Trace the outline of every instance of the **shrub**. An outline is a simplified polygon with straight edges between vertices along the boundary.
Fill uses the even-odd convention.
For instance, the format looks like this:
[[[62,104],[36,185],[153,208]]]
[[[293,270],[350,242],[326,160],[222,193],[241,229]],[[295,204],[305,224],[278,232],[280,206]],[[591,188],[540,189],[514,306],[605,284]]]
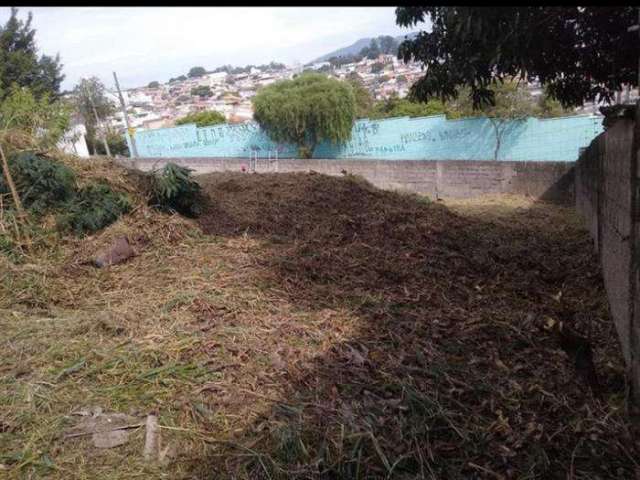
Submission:
[[[22,152],[9,157],[9,166],[24,207],[37,217],[49,213],[57,213],[57,225],[60,230],[71,230],[78,235],[95,232],[113,223],[121,214],[126,213],[131,209],[131,203],[125,194],[115,192],[105,183],[91,184],[82,188],[77,188],[74,172],[67,166],[33,152]],[[4,176],[0,175],[0,195],[10,192]],[[9,249],[10,245],[5,238],[0,247],[4,252]]]
[[[75,191],[75,176],[72,170],[61,164],[31,152],[23,152],[10,156],[9,163],[10,170],[24,206],[37,214],[41,214],[73,196]],[[9,192],[4,176],[0,176],[0,194],[5,194]]]
[[[226,119],[224,115],[218,111],[212,110],[204,111],[191,113],[175,121],[175,125],[181,125],[195,123],[198,127],[202,127],[215,125],[225,123]]]
[[[188,168],[179,166],[173,163],[168,163],[161,172],[157,172],[153,175],[151,189],[152,196],[151,201],[151,205],[164,211],[176,211],[188,217],[194,217],[200,214],[199,202],[200,198],[200,185],[192,179],[191,174],[192,170]]]
[[[112,191],[108,185],[103,183],[89,185],[78,190],[74,197],[64,204],[64,212],[57,217],[59,230],[71,230],[77,235],[96,232],[116,221],[120,215],[127,213],[131,210],[131,203],[126,194]]]

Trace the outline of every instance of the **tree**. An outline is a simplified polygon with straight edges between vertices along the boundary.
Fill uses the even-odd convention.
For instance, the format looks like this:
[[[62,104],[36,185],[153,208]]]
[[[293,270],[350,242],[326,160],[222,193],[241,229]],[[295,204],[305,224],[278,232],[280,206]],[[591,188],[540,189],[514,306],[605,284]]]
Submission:
[[[213,94],[209,86],[196,86],[198,87],[193,87],[190,92],[191,96],[207,97],[211,97]]]
[[[0,26],[0,100],[7,97],[13,84],[23,87],[28,87],[38,100],[46,95],[49,100],[53,101],[59,98],[60,86],[64,76],[61,72],[62,68],[59,55],[52,57],[45,55],[38,57],[35,36],[36,31],[31,25],[33,15],[29,12],[26,22],[17,18],[18,9],[13,7],[9,18],[5,25]]]
[[[376,39],[371,39],[369,46],[365,47],[359,52],[361,57],[365,57],[371,60],[377,59],[381,52],[378,43]]]
[[[317,144],[325,139],[334,143],[347,141],[350,137],[356,114],[356,104],[353,90],[347,83],[316,73],[303,73],[294,79],[280,81],[260,89],[252,99],[254,110],[254,118],[275,142],[288,142],[298,145],[300,155],[304,158],[310,158]]]
[[[537,104],[537,116],[545,118],[568,116],[574,115],[575,113],[572,109],[564,108],[559,101],[549,96],[547,89],[545,89],[544,93],[539,96]]]
[[[602,100],[610,102],[616,92],[622,90],[623,84],[638,85],[638,35],[627,28],[637,23],[638,13],[636,7],[538,7],[397,7],[396,12],[396,24],[406,27],[417,25],[428,17],[432,23],[431,33],[420,32],[415,38],[403,41],[397,55],[405,61],[414,60],[422,62],[426,68],[426,74],[411,87],[411,96],[424,100],[436,96],[444,99],[455,98],[460,87],[468,86],[474,107],[495,102],[490,86],[502,79],[517,76],[521,79],[538,79],[548,90],[550,97],[557,99],[566,107],[582,105],[586,101]]]
[[[189,70],[188,74],[188,78],[195,78],[200,77],[206,74],[206,70],[202,67],[193,67]]]
[[[389,99],[381,101],[375,103],[370,114],[370,119],[378,119],[407,116],[412,117],[419,117],[437,115],[446,113],[446,106],[439,100],[433,99],[425,103],[421,102],[413,102],[407,99],[398,98],[394,93]]]
[[[334,56],[327,60],[332,66],[337,68],[342,66],[342,65],[360,62],[363,57],[357,53],[356,55]]]
[[[179,81],[183,81],[187,80],[187,77],[185,75],[181,75],[176,79]]]
[[[371,65],[371,73],[376,74],[382,72],[384,69],[384,64],[379,62],[378,62]]]
[[[117,155],[128,157],[130,156],[130,154],[127,142],[123,134],[119,134],[113,130],[109,129],[106,135],[106,140],[109,147],[109,153],[114,156]],[[100,155],[108,155],[102,143],[97,143],[95,147],[95,154]]]
[[[540,112],[539,107],[529,92],[514,80],[507,80],[502,83],[489,86],[494,100],[493,104],[483,104],[479,109],[473,105],[472,95],[467,91],[457,99],[446,104],[448,118],[456,118],[476,116],[487,117],[493,128],[496,140],[496,146],[494,152],[494,160],[498,159],[499,152],[504,134],[509,126],[516,122],[524,122],[529,116],[534,116]]]
[[[153,81],[148,84],[147,88],[154,89],[159,88],[160,85],[158,81]]]
[[[398,47],[398,42],[391,36],[382,36],[378,38],[381,52],[385,54],[396,54]]]
[[[36,97],[28,87],[21,87],[14,83],[4,100],[0,103],[0,130],[17,130],[26,134],[37,147],[48,148],[55,146],[69,128],[72,107],[62,100],[51,102],[46,92],[40,98]]]
[[[356,118],[367,118],[370,116],[373,105],[373,99],[370,93],[364,85],[359,75],[355,71],[349,75],[347,81],[353,89],[355,99],[356,111]]]
[[[204,111],[191,113],[175,121],[175,125],[182,125],[195,123],[198,127],[202,127],[215,125],[225,123],[227,118],[221,113],[214,110],[207,111]]]
[[[106,142],[106,132],[102,127],[101,123],[107,118],[115,113],[116,109],[115,104],[105,95],[105,87],[101,81],[96,77],[92,77],[88,79],[81,79],[74,89],[72,97],[72,102],[76,111],[81,117],[86,128],[87,132],[86,137],[88,146],[90,153],[95,154],[98,147],[99,137],[102,138],[103,143]]]

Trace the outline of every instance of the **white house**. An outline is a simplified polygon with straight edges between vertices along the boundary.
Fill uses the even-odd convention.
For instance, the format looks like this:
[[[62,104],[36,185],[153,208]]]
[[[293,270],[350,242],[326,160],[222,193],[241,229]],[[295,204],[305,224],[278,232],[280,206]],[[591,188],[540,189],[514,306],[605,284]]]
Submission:
[[[89,153],[85,137],[86,133],[86,127],[82,124],[76,124],[64,134],[62,138],[58,143],[57,147],[64,152],[67,153],[76,155],[80,157],[89,157]]]

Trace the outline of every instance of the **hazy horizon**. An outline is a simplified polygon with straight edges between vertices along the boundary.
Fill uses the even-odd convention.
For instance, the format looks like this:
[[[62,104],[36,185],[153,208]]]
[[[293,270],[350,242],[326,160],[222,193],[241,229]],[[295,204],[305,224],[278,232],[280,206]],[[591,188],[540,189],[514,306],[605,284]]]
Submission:
[[[36,29],[36,41],[40,52],[49,55],[60,54],[65,76],[61,90],[69,90],[83,77],[98,76],[109,88],[113,86],[112,71],[117,72],[122,88],[140,87],[154,80],[162,82],[186,73],[192,66],[202,66],[208,70],[227,64],[238,66],[269,63],[273,61],[291,64],[295,62],[306,63],[324,54],[349,45],[361,38],[382,35],[403,35],[420,28],[401,28],[395,24],[395,7],[108,7],[19,7],[18,17],[26,21],[28,11],[33,12],[33,25]],[[10,14],[10,7],[0,9],[0,22],[5,23]]]

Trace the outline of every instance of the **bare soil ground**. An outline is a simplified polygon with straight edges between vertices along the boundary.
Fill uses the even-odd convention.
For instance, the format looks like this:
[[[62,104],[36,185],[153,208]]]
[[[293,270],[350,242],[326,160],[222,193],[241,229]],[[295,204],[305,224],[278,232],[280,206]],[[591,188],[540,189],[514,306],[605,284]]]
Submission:
[[[53,240],[22,264],[2,260],[0,277],[0,475],[9,478],[275,478],[590,479],[637,478],[638,444],[624,413],[624,369],[591,242],[573,210],[514,196],[441,203],[418,196],[380,191],[356,177],[334,178],[316,174],[232,174],[202,175],[201,180],[210,199],[199,224],[141,208],[94,238]],[[171,452],[165,465],[147,464],[142,459],[144,428],[133,429],[128,444],[102,451],[83,438],[64,439],[64,431],[75,422],[73,412],[85,407],[142,416],[158,411],[163,445]],[[599,387],[592,392],[548,325],[561,320],[588,338],[593,349]],[[90,253],[121,232],[136,236],[139,255],[128,263],[100,271],[82,263]]]

